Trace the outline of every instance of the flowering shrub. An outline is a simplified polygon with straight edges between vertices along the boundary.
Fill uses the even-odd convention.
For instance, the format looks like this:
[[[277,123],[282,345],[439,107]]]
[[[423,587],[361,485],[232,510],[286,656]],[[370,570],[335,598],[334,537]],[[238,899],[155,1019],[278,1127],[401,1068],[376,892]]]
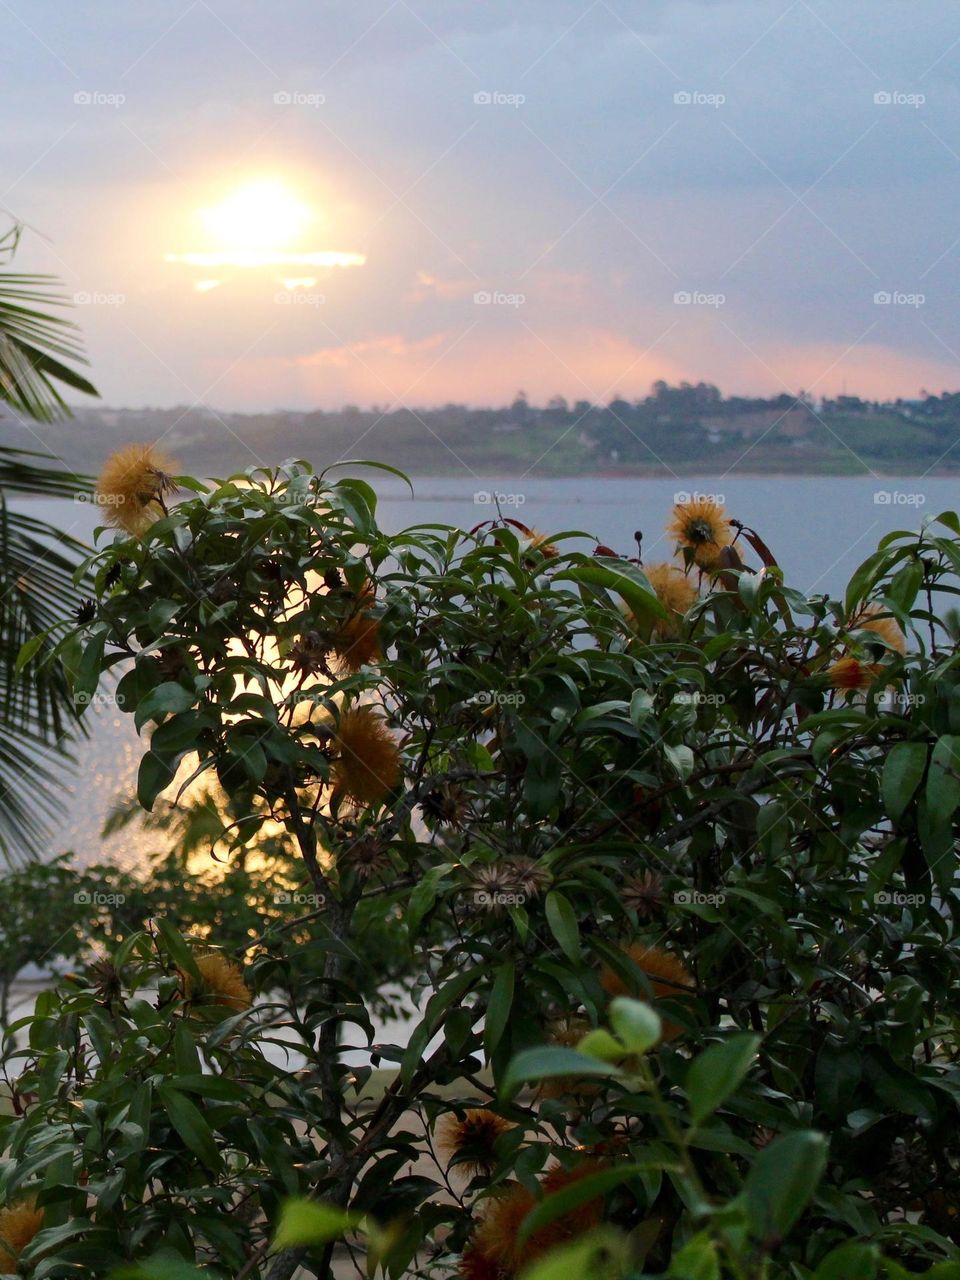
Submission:
[[[716,1277],[955,1276],[960,1234],[956,829],[960,790],[960,715],[954,614],[960,521],[946,513],[917,534],[892,534],[855,574],[841,602],[788,589],[764,541],[716,507],[677,507],[671,521],[679,552],[672,565],[648,566],[501,520],[468,532],[432,526],[383,535],[367,483],[315,474],[299,462],[208,486],[180,477],[193,496],[171,504],[172,478],[143,449],[100,483],[132,508],[128,531],[92,557],[96,596],[80,624],[56,639],[80,703],[117,667],[117,699],[150,737],[138,774],[141,805],[211,782],[225,800],[217,856],[252,861],[263,842],[280,843],[301,869],[308,906],[227,955],[209,929],[183,936],[168,917],[127,938],[111,958],[41,999],[6,1064],[13,1114],[4,1120],[0,1190],[8,1205],[42,1209],[42,1228],[18,1246],[20,1264],[47,1278],[106,1272],[115,1264],[185,1260],[234,1277],[330,1276],[336,1251],[393,1277],[635,1276]],[[370,1009],[387,971],[418,1015],[404,1044],[378,1040]]]

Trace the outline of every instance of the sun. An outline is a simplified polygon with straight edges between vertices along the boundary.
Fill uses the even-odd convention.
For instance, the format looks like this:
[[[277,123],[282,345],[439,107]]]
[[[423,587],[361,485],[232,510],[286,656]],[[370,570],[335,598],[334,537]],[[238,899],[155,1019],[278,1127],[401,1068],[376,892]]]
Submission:
[[[364,253],[312,246],[308,240],[328,232],[329,210],[320,211],[300,195],[295,187],[277,177],[254,177],[226,191],[216,203],[194,209],[190,216],[193,234],[199,242],[185,250],[166,252],[163,260],[203,272],[192,284],[197,293],[210,292],[226,281],[221,272],[269,270],[277,282],[294,281],[290,288],[304,287],[307,280],[315,283],[315,270],[363,266],[367,260]]]
[[[288,249],[314,220],[311,210],[277,179],[259,179],[237,188],[217,204],[199,211],[200,221],[216,251],[244,254],[274,253]]]

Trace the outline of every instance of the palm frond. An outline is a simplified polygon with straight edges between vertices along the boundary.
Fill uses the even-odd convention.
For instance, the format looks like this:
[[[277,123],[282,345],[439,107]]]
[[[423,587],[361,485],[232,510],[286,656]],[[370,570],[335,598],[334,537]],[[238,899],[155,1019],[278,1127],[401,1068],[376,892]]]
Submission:
[[[94,386],[66,362],[86,363],[77,325],[61,316],[47,314],[48,307],[70,306],[70,299],[51,284],[49,277],[0,271],[0,398],[16,410],[36,420],[47,421],[69,416],[70,410],[61,393],[58,384],[83,393],[97,395]]]
[[[47,639],[29,663],[17,672],[16,661],[23,643],[68,618],[80,603],[83,584],[74,586],[74,573],[88,549],[39,515],[9,508],[8,494],[65,499],[90,489],[89,479],[58,468],[50,455],[0,446],[0,851],[6,856],[40,853],[52,820],[61,812],[65,765],[70,763],[70,739],[83,730],[62,664],[49,658],[56,639]],[[96,395],[95,387],[70,365],[85,360],[75,324],[45,310],[70,302],[48,277],[0,270],[0,403],[35,420],[50,421],[71,415],[60,388]],[[20,241],[19,226],[0,236],[0,260],[9,259]]]

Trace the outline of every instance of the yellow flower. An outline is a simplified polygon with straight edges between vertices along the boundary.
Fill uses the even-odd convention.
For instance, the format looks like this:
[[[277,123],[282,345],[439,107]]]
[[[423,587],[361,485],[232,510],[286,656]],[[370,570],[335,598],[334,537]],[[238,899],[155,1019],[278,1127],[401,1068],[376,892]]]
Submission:
[[[32,1200],[20,1200],[0,1210],[0,1264],[5,1272],[13,1269],[20,1254],[43,1227],[43,1209],[38,1209]]]
[[[461,1118],[450,1112],[442,1118],[438,1126],[437,1147],[449,1162],[456,1159],[458,1166],[471,1176],[481,1173],[490,1174],[496,1166],[495,1144],[498,1137],[515,1126],[487,1108],[473,1108],[466,1111]]]
[[[184,985],[188,997],[201,1004],[218,1004],[238,1012],[248,1009],[252,1002],[252,995],[243,977],[242,968],[219,952],[208,952],[195,957],[200,977],[199,985],[191,975],[183,973]]]
[[[163,514],[162,497],[176,488],[171,473],[176,466],[151,444],[131,444],[113,453],[106,461],[96,485],[96,502],[103,508],[106,521],[134,536],[141,536],[150,525]]]
[[[851,630],[859,629],[872,631],[882,639],[888,647],[902,654],[906,653],[906,639],[897,621],[878,604],[867,604],[854,616],[849,624]]]
[[[370,706],[359,706],[341,712],[333,741],[335,756],[332,771],[334,785],[359,804],[372,804],[382,800],[396,787],[400,779],[400,761],[398,749],[383,718]]]
[[[667,527],[667,533],[673,536],[681,549],[691,549],[696,564],[705,569],[714,565],[723,547],[730,544],[733,536],[730,523],[725,514],[725,507],[706,498],[694,498],[687,502],[676,504],[673,509],[673,518]]]
[[[657,598],[671,616],[665,619],[657,619],[653,627],[653,633],[664,638],[676,634],[678,615],[685,615],[698,598],[696,589],[686,574],[675,565],[667,563],[660,563],[642,567],[643,571]],[[632,612],[629,616],[632,623],[637,624]]]

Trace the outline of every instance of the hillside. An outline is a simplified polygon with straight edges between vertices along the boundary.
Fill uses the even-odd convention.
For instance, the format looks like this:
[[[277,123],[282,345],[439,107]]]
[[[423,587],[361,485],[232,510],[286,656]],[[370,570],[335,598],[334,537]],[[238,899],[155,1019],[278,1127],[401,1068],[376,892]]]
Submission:
[[[64,424],[21,426],[12,419],[0,420],[0,443],[27,448],[46,447],[72,467],[92,472],[112,449],[132,440],[160,440],[184,467],[199,473],[220,474],[290,456],[304,456],[317,465],[345,458],[373,458],[417,474],[574,475],[591,474],[691,474],[699,472],[853,474],[949,473],[960,465],[960,395],[927,396],[922,400],[873,403],[850,397],[816,403],[805,397],[780,396],[772,400],[724,399],[714,387],[656,384],[650,397],[631,402],[619,398],[604,407],[555,399],[543,407],[532,406],[521,396],[505,408],[361,409],[349,406],[338,411],[251,413],[222,413],[202,406],[135,410],[83,406]]]

